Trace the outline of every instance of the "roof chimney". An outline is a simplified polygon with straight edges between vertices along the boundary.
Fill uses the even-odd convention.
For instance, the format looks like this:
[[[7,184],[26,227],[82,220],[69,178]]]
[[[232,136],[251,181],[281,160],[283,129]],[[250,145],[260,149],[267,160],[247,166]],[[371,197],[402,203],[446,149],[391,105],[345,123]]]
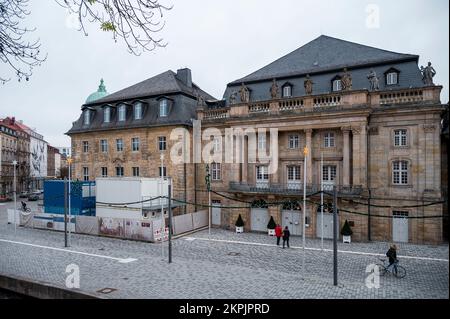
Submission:
[[[11,120],[11,124],[14,125],[15,123],[15,117],[12,117]]]
[[[188,68],[183,68],[185,69],[181,69],[177,70],[177,78],[187,86],[190,87],[192,87],[192,79],[191,70]]]

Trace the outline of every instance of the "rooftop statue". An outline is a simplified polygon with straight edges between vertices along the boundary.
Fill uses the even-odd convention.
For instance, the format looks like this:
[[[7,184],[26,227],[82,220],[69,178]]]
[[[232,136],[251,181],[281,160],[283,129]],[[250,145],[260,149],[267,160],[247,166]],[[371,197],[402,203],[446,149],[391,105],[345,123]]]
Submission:
[[[273,99],[279,98],[278,97],[279,88],[277,84],[276,79],[273,79],[272,85],[270,91],[272,100]]]
[[[372,69],[371,70],[367,77],[369,79],[370,85],[370,89],[371,91],[375,91],[379,90],[379,79],[377,76],[376,72]]]
[[[344,68],[344,73],[341,80],[342,86],[342,90],[351,90],[352,88],[352,79],[351,75],[348,71],[347,68]]]
[[[427,68],[426,66],[425,68],[422,66],[421,65],[422,79],[425,85],[434,85],[433,80],[433,78],[436,74],[436,72],[434,68],[432,67],[431,62],[428,62]]]
[[[241,103],[248,103],[250,99],[250,94],[248,89],[243,82],[240,91],[239,90],[240,94]]]
[[[313,86],[314,82],[310,79],[310,75],[308,74],[304,82],[305,92],[307,95],[311,95],[313,92]]]
[[[229,104],[232,105],[236,103],[237,96],[237,92],[235,91],[233,91],[230,96],[229,99]]]

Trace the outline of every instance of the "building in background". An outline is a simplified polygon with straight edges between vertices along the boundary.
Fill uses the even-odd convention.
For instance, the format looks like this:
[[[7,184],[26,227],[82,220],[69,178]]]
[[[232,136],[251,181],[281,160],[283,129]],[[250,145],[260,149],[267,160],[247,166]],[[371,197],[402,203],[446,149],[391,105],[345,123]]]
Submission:
[[[71,156],[71,148],[69,147],[57,147],[61,156],[64,156],[62,157],[66,158]]]
[[[174,129],[179,129],[182,136],[191,130],[198,99],[209,100],[214,98],[199,88],[192,80],[191,70],[186,68],[174,72],[170,70],[112,94],[97,99],[98,93],[105,92],[102,81],[98,92],[93,93],[82,107],[81,115],[67,134],[71,137],[72,145],[74,174],[73,178],[81,180],[94,180],[98,177],[173,177],[173,196],[192,202],[194,198],[194,165],[187,163],[172,163],[170,159],[170,150],[175,142],[169,139]],[[161,153],[166,157],[162,168],[160,159]]]
[[[47,178],[59,178],[60,168],[60,156],[58,148],[48,145],[47,148]],[[59,158],[58,164],[58,168],[57,165],[57,158]]]
[[[14,178],[14,172],[13,161],[16,160],[17,146],[17,132],[14,128],[0,120],[0,196],[9,198],[13,198],[12,197]]]

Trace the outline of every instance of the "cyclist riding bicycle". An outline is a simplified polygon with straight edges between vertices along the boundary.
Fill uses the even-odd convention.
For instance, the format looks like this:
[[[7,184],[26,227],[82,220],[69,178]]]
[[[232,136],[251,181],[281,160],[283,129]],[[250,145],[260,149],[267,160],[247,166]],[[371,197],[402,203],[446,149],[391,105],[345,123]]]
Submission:
[[[397,246],[394,244],[390,246],[390,247],[386,254],[386,255],[389,259],[389,265],[385,268],[388,269],[393,265],[395,273],[396,271],[397,273],[397,265],[398,261],[397,256]]]

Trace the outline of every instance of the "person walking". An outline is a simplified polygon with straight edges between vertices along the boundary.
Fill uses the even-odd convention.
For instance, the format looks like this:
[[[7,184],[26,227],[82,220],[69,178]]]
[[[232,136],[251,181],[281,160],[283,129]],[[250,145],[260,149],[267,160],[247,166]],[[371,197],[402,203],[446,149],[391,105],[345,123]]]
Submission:
[[[287,247],[289,248],[290,247],[289,244],[290,230],[289,232],[288,226],[286,226],[283,232],[283,250],[285,247],[285,243],[287,243]]]
[[[283,232],[282,228],[278,223],[275,228],[275,235],[277,238],[277,246],[279,246],[281,237],[282,237]]]

